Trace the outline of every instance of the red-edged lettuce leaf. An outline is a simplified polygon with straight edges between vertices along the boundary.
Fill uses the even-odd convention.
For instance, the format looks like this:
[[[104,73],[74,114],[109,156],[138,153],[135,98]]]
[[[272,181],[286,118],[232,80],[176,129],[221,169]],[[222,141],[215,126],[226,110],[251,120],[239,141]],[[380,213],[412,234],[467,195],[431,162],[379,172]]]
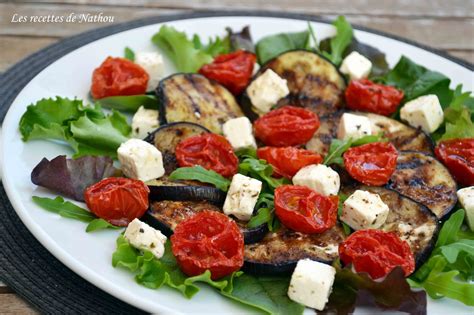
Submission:
[[[427,299],[425,291],[412,291],[405,277],[402,269],[398,267],[385,277],[384,281],[374,281],[366,273],[353,273],[349,267],[341,268],[338,262],[335,265],[337,272],[332,292],[325,310],[320,314],[348,314],[353,312],[357,307],[369,307],[373,309],[396,311],[401,311],[413,314],[426,314]]]
[[[62,155],[50,160],[43,158],[37,166],[33,170],[31,174],[31,181],[35,184],[49,189],[67,197],[80,201],[84,200],[83,194],[85,189],[89,186],[105,178],[115,175],[118,171],[113,165],[113,161],[110,157],[100,156],[84,156],[77,159],[68,159]]]

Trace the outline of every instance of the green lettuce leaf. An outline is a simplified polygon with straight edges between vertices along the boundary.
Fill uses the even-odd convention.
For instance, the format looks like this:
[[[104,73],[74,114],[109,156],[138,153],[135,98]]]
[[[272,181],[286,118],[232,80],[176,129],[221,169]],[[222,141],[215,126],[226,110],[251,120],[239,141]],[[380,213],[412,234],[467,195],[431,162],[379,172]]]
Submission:
[[[471,96],[471,92],[462,92],[462,85],[458,85],[453,92],[453,97],[449,105],[444,110],[444,123],[432,136],[438,141],[461,138],[474,138],[474,125],[473,120],[474,110],[471,105],[473,98]]]
[[[55,99],[42,99],[33,105],[29,105],[26,112],[23,115],[20,121],[19,128],[24,141],[39,139],[59,140],[65,142],[71,146],[75,152],[74,157],[78,157],[86,155],[104,155],[112,157],[116,157],[116,151],[119,145],[127,140],[130,133],[131,129],[126,120],[125,116],[115,111],[110,115],[106,116],[99,105],[92,107],[83,105],[82,101],[58,97]]]
[[[116,241],[117,247],[112,256],[112,266],[126,269],[135,274],[135,279],[137,283],[151,289],[157,289],[165,285],[179,291],[187,298],[191,298],[200,290],[196,283],[205,283],[216,289],[220,294],[240,303],[254,307],[266,313],[273,314],[300,314],[305,310],[303,306],[291,301],[287,296],[287,291],[289,283],[289,277],[255,277],[239,271],[215,281],[210,278],[211,274],[208,270],[199,276],[189,277],[182,273],[171,250],[171,245],[169,241],[165,244],[165,253],[161,259],[157,259],[148,251],[141,252],[130,245],[121,234]]]
[[[288,179],[284,178],[277,179],[272,177],[273,171],[273,167],[264,160],[247,156],[240,162],[239,167],[239,173],[257,179],[261,181],[272,191],[277,187],[284,184],[289,184],[290,182]]]
[[[270,232],[277,231],[280,226],[280,222],[275,215],[274,210],[274,194],[269,192],[261,192],[259,196],[256,204],[254,209],[258,209],[256,215],[252,216],[247,225],[247,227],[252,228],[259,226],[266,223],[268,228]]]
[[[332,140],[329,148],[328,153],[325,157],[323,164],[327,165],[336,164],[344,167],[343,159],[343,155],[349,148],[375,142],[383,142],[387,140],[383,138],[382,134],[377,135],[368,135],[354,140],[350,138],[346,140],[336,139]]]
[[[222,39],[218,37],[213,40],[211,39],[208,44],[204,45],[198,36],[194,34],[193,39],[188,39],[186,33],[180,32],[171,26],[163,25],[157,33],[153,35],[152,42],[162,50],[168,58],[170,58],[176,67],[178,71],[190,73],[198,71],[202,65],[207,64],[212,62],[214,57],[219,54],[228,53],[230,49],[230,41],[226,38]]]
[[[91,212],[78,206],[73,203],[66,201],[61,197],[57,197],[53,199],[44,197],[33,196],[32,199],[37,205],[46,210],[57,214],[63,217],[78,220],[87,223],[89,223],[86,229],[86,232],[91,232],[104,229],[118,229],[122,228],[113,225],[102,219],[98,218]]]
[[[89,222],[89,223],[86,228],[86,231],[87,233],[105,229],[119,229],[122,227],[116,226],[115,226],[101,218],[96,218]]]
[[[435,299],[446,297],[458,300],[467,305],[474,306],[474,284],[470,282],[474,277],[474,233],[467,231],[463,231],[462,223],[463,223],[465,213],[462,209],[455,212],[443,225],[434,249],[429,259],[410,277],[409,281],[411,286],[425,289],[429,296]]]
[[[449,87],[450,83],[450,79],[444,75],[438,72],[429,70],[422,66],[417,64],[405,56],[402,56],[398,63],[383,77],[381,79],[385,84],[395,86],[404,91],[404,102],[411,100],[423,95],[432,94],[437,95],[442,106],[445,107],[449,104],[452,98],[453,94]]]
[[[56,213],[63,217],[74,219],[84,222],[88,223],[96,219],[96,216],[92,213],[68,201],[66,201],[61,197],[58,196],[54,199],[44,197],[33,196],[32,199],[37,205],[46,210],[51,212]]]
[[[169,178],[173,180],[196,180],[205,183],[213,184],[217,188],[225,192],[227,191],[230,184],[230,181],[214,171],[205,169],[201,166],[197,165],[192,167],[182,167],[177,169],[170,174]]]
[[[346,20],[344,16],[339,16],[333,23],[336,29],[336,35],[333,37],[323,41],[321,41],[319,49],[321,50],[322,54],[337,66],[342,62],[342,58],[344,53],[346,49],[351,43],[353,39],[353,31],[352,27],[348,21]]]
[[[135,55],[134,51],[130,48],[129,47],[125,47],[124,50],[124,57],[129,60],[133,62],[134,60],[135,62]]]
[[[316,43],[314,39],[314,35],[310,24],[308,22],[308,29],[300,32],[286,33],[282,33],[265,37],[258,41],[255,48],[258,62],[261,65],[275,57],[287,51],[299,49],[305,49],[307,50],[316,49]]]
[[[148,109],[158,110],[158,101],[155,95],[133,95],[131,96],[116,96],[106,97],[95,101],[95,103],[105,108],[108,108],[126,112],[134,113],[142,106]]]

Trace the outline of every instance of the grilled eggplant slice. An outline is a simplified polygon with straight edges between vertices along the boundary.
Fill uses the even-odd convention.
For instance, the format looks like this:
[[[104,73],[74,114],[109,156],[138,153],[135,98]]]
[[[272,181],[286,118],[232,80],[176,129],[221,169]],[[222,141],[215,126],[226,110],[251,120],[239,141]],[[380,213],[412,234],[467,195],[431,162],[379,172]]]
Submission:
[[[384,137],[390,140],[398,150],[403,151],[408,150],[424,152],[428,154],[432,154],[433,144],[431,138],[420,130],[413,128],[395,120],[387,117],[371,113],[355,112],[350,113],[367,116],[371,122],[373,134],[383,133]],[[326,117],[320,119],[321,124],[311,140],[306,145],[307,149],[323,155],[327,154],[331,140],[337,137],[337,131],[340,118],[344,112],[340,111]]]
[[[398,157],[397,162],[397,168],[386,187],[396,190],[405,195],[426,206],[440,219],[446,216],[453,208],[457,201],[456,190],[457,192],[457,184],[444,165],[431,156],[420,152],[401,152]]]
[[[218,83],[198,74],[185,74],[179,73],[170,76],[160,81],[156,92],[160,103],[159,109],[160,115],[160,123],[163,124],[181,121],[185,121],[197,123],[216,133],[221,133],[222,124],[229,119],[244,116],[240,108],[233,95],[224,87]]]
[[[338,223],[335,227],[321,234],[306,234],[290,230],[283,226],[276,233],[268,233],[263,240],[254,244],[246,245],[244,252],[244,270],[250,273],[261,275],[272,275],[287,274],[291,273],[294,269],[298,260],[308,258],[326,263],[331,263],[334,259],[338,257],[338,245],[345,239],[345,235],[340,225]]]
[[[343,107],[344,93],[346,86],[345,78],[339,71],[336,66],[329,61],[324,57],[316,53],[303,50],[295,50],[284,53],[269,61],[259,70],[254,79],[256,78],[268,69],[271,69],[287,81],[290,92],[289,96],[279,101],[278,106],[291,105],[307,108],[322,117],[326,116],[334,112]],[[245,112],[251,119],[258,115],[254,112],[250,112],[252,106],[249,97],[244,93],[242,99],[242,103]]]
[[[161,230],[166,236],[170,236],[179,223],[201,211],[206,210],[217,211],[222,212],[222,209],[206,201],[177,201],[163,200],[152,202],[149,210],[146,214],[144,218],[149,224]],[[266,224],[250,229],[246,227],[247,223],[234,219],[243,234],[245,243],[248,244],[256,242],[262,239],[268,231]]]
[[[173,181],[166,178],[159,178],[161,179],[146,182],[150,190],[150,199],[158,201],[164,200],[185,201],[206,201],[215,205],[219,206],[223,205],[226,197],[226,193],[212,186],[195,181]]]
[[[168,175],[178,167],[178,166],[175,154],[175,149],[178,143],[183,140],[192,136],[201,135],[201,134],[211,132],[206,128],[198,124],[187,122],[176,122],[161,126],[145,138],[146,141],[154,145],[159,149],[163,156],[163,162],[165,170],[165,174]]]
[[[342,193],[349,195],[358,189],[364,190],[378,194],[385,204],[387,204],[390,210],[386,221],[380,229],[386,231],[390,231],[396,233],[401,239],[406,240],[415,256],[416,266],[419,267],[429,256],[436,242],[439,226],[437,217],[425,206],[393,190],[382,187],[377,187],[358,185],[346,186],[341,189]]]

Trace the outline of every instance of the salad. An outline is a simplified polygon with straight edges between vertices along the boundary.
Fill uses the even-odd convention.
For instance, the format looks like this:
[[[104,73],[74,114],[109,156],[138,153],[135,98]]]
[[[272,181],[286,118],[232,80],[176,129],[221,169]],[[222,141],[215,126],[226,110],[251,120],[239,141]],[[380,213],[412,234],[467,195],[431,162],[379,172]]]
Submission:
[[[116,228],[117,242],[111,265],[130,271],[137,283],[154,290],[166,285],[190,299],[199,291],[199,283],[213,287],[217,293],[268,314],[301,314],[307,306],[321,313],[350,313],[361,307],[426,314],[427,295],[433,299],[450,298],[474,307],[474,98],[460,86],[450,89],[451,80],[440,73],[423,67],[404,56],[390,69],[383,52],[357,40],[349,23],[341,16],[333,22],[337,35],[318,41],[310,23],[302,32],[270,35],[254,43],[248,26],[239,31],[227,28],[224,35],[204,41],[197,35],[190,36],[164,24],[151,39],[158,49],[144,52],[125,47],[123,56],[108,56],[91,74],[90,100],[62,98],[42,99],[28,106],[18,125],[23,141],[50,140],[67,144],[76,153],[71,157],[61,155],[50,160],[43,158],[31,172],[31,181],[58,194],[55,199],[32,196],[34,202],[43,209],[87,223],[86,232]],[[164,59],[173,62],[177,73],[164,76]]]

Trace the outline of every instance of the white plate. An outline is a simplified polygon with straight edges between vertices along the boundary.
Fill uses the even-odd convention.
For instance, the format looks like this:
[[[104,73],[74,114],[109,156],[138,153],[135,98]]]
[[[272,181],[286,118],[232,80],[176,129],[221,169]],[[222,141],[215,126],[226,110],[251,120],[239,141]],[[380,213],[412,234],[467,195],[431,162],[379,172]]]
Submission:
[[[61,154],[71,155],[72,151],[65,146],[46,141],[22,142],[18,127],[19,120],[28,105],[44,97],[53,97],[57,95],[64,97],[87,99],[92,71],[108,56],[122,56],[124,47],[129,46],[135,51],[156,49],[149,40],[159,28],[159,24],[134,29],[106,37],[86,45],[64,56],[46,68],[27,84],[14,101],[4,121],[3,128],[3,144],[1,152],[3,156],[3,180],[8,196],[21,219],[38,240],[55,256],[75,272],[95,285],[120,299],[149,312],[158,313],[249,313],[251,309],[240,306],[214,292],[205,286],[193,299],[187,300],[179,293],[170,289],[151,290],[136,284],[130,273],[120,269],[114,269],[111,265],[111,256],[114,250],[118,231],[106,231],[88,234],[83,223],[63,218],[38,208],[31,200],[32,195],[52,197],[55,195],[32,184],[30,180],[31,169],[44,157],[50,159]],[[389,38],[363,31],[356,31],[355,34],[360,41],[370,44],[384,51],[391,66],[395,64],[402,54],[427,67],[445,74],[453,80],[452,86],[462,83],[465,89],[474,90],[473,72],[460,65],[435,54],[405,43]],[[223,34],[225,26],[230,26],[235,30],[250,24],[253,38],[257,40],[263,36],[280,32],[300,31],[306,28],[306,21],[283,18],[265,17],[213,17],[175,21],[166,23],[190,34],[197,33],[203,37]],[[446,299],[441,301],[429,301],[429,310],[438,313],[453,313],[466,312],[470,310],[460,303]],[[319,39],[335,34],[331,25],[322,23],[311,23]],[[172,67],[168,64],[168,73],[172,72]]]

